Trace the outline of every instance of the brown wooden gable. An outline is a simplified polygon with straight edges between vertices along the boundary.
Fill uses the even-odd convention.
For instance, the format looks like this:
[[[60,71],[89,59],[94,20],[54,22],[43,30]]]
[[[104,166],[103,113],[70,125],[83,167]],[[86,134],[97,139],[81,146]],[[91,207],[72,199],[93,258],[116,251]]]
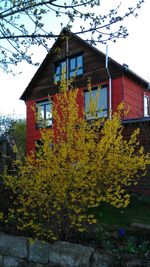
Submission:
[[[47,95],[51,95],[57,92],[59,86],[54,84],[54,63],[61,59],[75,55],[81,52],[83,53],[84,67],[84,74],[81,76],[76,78],[74,82],[75,86],[79,88],[87,86],[87,81],[90,76],[92,84],[97,84],[103,82],[108,82],[108,75],[105,66],[105,54],[101,52],[97,49],[88,44],[88,43],[69,31],[64,29],[46,57],[21,97],[22,100],[35,99],[47,96]],[[124,70],[123,66],[113,60],[109,57],[109,70],[111,74],[112,79],[116,78],[121,77]],[[129,72],[129,69],[127,73],[130,73],[130,76],[136,76]],[[68,40],[68,52],[67,49],[67,38]],[[142,78],[138,77],[142,80],[143,82]]]

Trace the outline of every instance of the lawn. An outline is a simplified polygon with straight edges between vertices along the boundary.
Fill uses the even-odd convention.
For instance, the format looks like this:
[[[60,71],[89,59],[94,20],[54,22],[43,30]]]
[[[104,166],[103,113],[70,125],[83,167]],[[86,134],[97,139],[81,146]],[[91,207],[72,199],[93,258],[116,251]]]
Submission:
[[[126,253],[136,255],[137,259],[139,257],[145,259],[150,259],[150,243],[149,236],[146,235],[133,233],[130,229],[130,224],[135,222],[140,223],[146,224],[150,224],[150,196],[144,196],[136,194],[133,194],[131,198],[130,204],[125,208],[116,208],[106,203],[102,203],[98,208],[90,210],[90,213],[94,214],[97,220],[97,224],[94,232],[82,235],[80,241],[95,246],[97,248],[107,252],[109,251],[116,254],[117,253]],[[125,265],[120,265],[121,257],[118,266],[123,266]]]
[[[98,223],[101,223],[111,225],[115,225],[123,227],[128,227],[131,223],[136,222],[148,224],[150,224],[150,196],[143,196],[135,194],[131,197],[131,201],[129,205],[125,208],[116,208],[108,204],[104,203],[101,204],[99,208],[96,209],[92,212],[94,213],[96,218],[97,218]]]

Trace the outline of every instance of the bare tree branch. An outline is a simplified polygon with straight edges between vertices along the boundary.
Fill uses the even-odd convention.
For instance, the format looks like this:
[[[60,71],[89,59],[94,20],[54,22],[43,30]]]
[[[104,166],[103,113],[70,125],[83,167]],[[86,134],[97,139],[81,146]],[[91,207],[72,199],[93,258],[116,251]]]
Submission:
[[[114,41],[119,38],[123,38],[127,37],[128,33],[124,23],[126,18],[130,16],[137,16],[137,12],[144,2],[144,0],[130,0],[134,6],[124,9],[124,13],[121,9],[121,4],[117,5],[117,0],[114,4],[114,8],[109,10],[106,15],[101,13],[101,0],[51,0],[47,1],[41,0],[26,0],[22,1],[18,0],[0,0],[0,42],[1,40],[0,49],[0,65],[4,65],[1,67],[7,71],[10,71],[13,61],[15,65],[23,60],[33,64],[32,58],[29,49],[32,45],[42,45],[48,50],[48,42],[50,39],[58,37],[62,26],[66,27],[79,35],[84,34],[86,35],[85,39],[94,45],[99,42],[104,43],[109,40]],[[54,21],[56,21],[56,26],[53,28]],[[89,32],[91,36],[87,36]],[[59,30],[56,33],[56,28]]]

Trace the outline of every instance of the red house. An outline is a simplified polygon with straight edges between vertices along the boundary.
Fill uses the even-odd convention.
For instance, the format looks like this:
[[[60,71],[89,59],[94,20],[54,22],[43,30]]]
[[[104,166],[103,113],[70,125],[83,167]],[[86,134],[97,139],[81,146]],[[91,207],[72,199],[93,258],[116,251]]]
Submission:
[[[40,133],[39,128],[51,126],[53,122],[52,113],[52,103],[49,101],[48,96],[53,96],[53,101],[55,101],[55,94],[58,93],[59,83],[61,79],[63,69],[65,68],[66,72],[66,79],[71,78],[76,71],[76,76],[74,82],[75,87],[79,88],[81,93],[78,98],[79,104],[86,109],[86,105],[89,100],[89,93],[87,90],[87,82],[89,77],[91,77],[92,93],[94,97],[99,85],[101,86],[101,91],[99,99],[99,108],[103,108],[103,112],[99,112],[99,117],[107,117],[110,111],[114,112],[119,104],[123,101],[126,107],[129,107],[129,111],[128,115],[124,115],[123,122],[127,130],[125,134],[130,134],[131,125],[135,127],[146,124],[148,128],[150,123],[149,111],[150,87],[149,83],[135,73],[130,70],[126,64],[122,65],[110,58],[106,59],[106,55],[71,32],[65,29],[63,29],[59,37],[52,47],[21,97],[25,102],[27,106],[27,153],[35,149],[35,144],[40,138]],[[32,107],[35,107],[37,111],[40,110],[41,116],[40,121],[36,122],[35,113]],[[148,138],[149,149],[150,147],[149,138]],[[147,141],[147,139],[144,139],[143,143]]]

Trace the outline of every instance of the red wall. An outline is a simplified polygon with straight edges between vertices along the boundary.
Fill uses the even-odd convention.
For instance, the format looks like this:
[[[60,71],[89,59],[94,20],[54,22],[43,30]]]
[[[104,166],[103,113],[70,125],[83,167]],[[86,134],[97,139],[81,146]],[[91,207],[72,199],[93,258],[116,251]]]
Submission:
[[[115,112],[116,112],[119,105],[123,100],[123,89],[122,78],[120,78],[112,80],[112,111]]]
[[[33,151],[35,150],[35,142],[40,139],[41,135],[40,134],[40,130],[36,128],[36,118],[35,114],[36,108],[36,101],[47,99],[47,96],[44,97],[46,98],[42,98],[34,100],[28,100],[27,103],[27,133],[26,131],[27,140],[26,151],[28,155]],[[78,104],[81,108],[80,111],[79,116],[83,116],[83,109],[82,109],[84,106],[84,97],[83,92],[81,89],[78,94],[78,96],[77,100]],[[57,101],[56,100],[55,96],[53,96],[53,102]]]
[[[129,79],[125,77],[123,77],[116,79],[112,80],[112,111],[114,112],[116,111],[119,104],[123,101],[125,104],[125,109],[129,108],[129,113],[123,118],[134,118],[143,117],[144,113],[144,103],[143,99],[144,95],[144,90],[140,85]],[[35,111],[35,103],[37,100],[41,100],[45,98],[39,98],[41,99],[32,100],[28,100],[27,103],[27,154],[28,154],[33,150],[35,149],[35,141],[39,139],[40,139],[40,132],[37,128],[36,130]],[[79,106],[81,107],[80,114],[81,117],[82,115],[82,111],[84,107],[84,96],[83,91],[88,88],[81,88],[79,92],[77,101]],[[109,87],[108,89],[108,108],[109,106]],[[145,92],[146,94],[150,96],[150,92]],[[53,101],[55,101],[55,96],[53,96]],[[102,83],[106,85],[108,85],[108,80],[107,83]],[[92,86],[97,86],[97,84],[95,85],[93,84]],[[47,96],[44,97],[47,98]]]
[[[124,101],[126,110],[128,107],[129,109],[129,113],[124,117],[129,118],[135,118],[144,117],[144,90],[142,86],[125,77],[123,78],[124,90]],[[145,94],[150,97],[150,93],[147,91],[145,91]]]
[[[35,141],[39,139],[40,139],[40,131],[37,129],[36,128],[35,111],[35,101],[33,100],[28,100],[27,103],[27,133],[26,131],[27,137],[27,143],[26,150],[27,148],[27,153],[28,155],[31,151],[35,150]]]

